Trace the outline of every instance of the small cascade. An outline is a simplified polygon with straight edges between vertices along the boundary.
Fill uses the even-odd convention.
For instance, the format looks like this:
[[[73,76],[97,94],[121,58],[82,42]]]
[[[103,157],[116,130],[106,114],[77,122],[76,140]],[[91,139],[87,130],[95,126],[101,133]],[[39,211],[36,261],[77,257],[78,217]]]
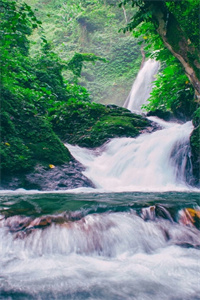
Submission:
[[[95,187],[107,191],[123,192],[124,191],[161,191],[182,190],[187,189],[192,182],[192,168],[189,138],[193,128],[192,122],[188,122],[183,124],[168,122],[155,117],[149,117],[149,119],[157,124],[164,129],[151,133],[143,134],[136,138],[123,138],[113,139],[102,147],[95,150],[84,149],[76,146],[66,145],[74,157],[86,167],[84,175],[94,183]],[[152,82],[159,68],[159,62],[149,59],[143,65],[139,72],[124,106],[133,112],[141,113],[141,107],[147,100],[150,94],[152,87]]]
[[[154,80],[155,75],[158,71],[160,65],[159,62],[152,59],[148,59],[150,60],[145,61],[136,78],[134,82],[131,90],[123,106],[133,112],[140,113],[141,113],[141,106],[146,103],[146,102],[150,95],[152,88],[152,83]]]
[[[83,164],[86,168],[84,175],[90,179],[95,185],[98,188],[111,191],[157,191],[180,190],[187,189],[187,179],[192,177],[192,174],[190,162],[189,137],[193,129],[192,121],[184,124],[170,123],[155,118],[153,119],[161,125],[166,127],[162,130],[157,131],[150,134],[143,134],[136,138],[117,138],[112,140],[101,148],[94,151],[74,146],[66,145],[74,157]]]
[[[32,195],[10,198],[6,193],[4,200],[10,208],[10,213],[4,209],[0,214],[0,299],[97,299],[101,300],[132,299],[138,300],[145,299],[164,300],[181,299],[189,300],[199,299],[200,289],[199,282],[200,262],[200,233],[199,229],[200,209],[192,200],[180,204],[178,193],[171,193],[178,198],[174,202],[162,193],[163,204],[159,203],[161,198],[155,202],[156,193],[150,198],[143,193],[139,201],[138,195],[133,193],[125,204],[124,201],[127,193],[111,194],[97,194],[89,195],[85,198],[93,201],[79,201],[82,196],[71,198],[71,194],[65,193],[62,202],[59,194],[52,194],[52,199],[44,198],[43,202],[37,201],[41,198]],[[28,203],[35,203],[41,208],[43,213],[49,213],[34,216],[33,210],[28,207]],[[57,208],[54,213],[50,213],[44,202]],[[62,210],[62,204],[69,202],[67,210]]]

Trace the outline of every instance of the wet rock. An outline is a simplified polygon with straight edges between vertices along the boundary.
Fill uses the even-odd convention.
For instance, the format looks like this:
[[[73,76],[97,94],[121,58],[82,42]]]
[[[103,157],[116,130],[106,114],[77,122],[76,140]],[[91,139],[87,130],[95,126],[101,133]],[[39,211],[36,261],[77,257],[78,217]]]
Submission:
[[[190,138],[191,152],[191,156],[193,171],[194,181],[194,185],[200,187],[200,125],[198,125],[193,131]]]
[[[200,229],[200,210],[198,210],[191,208],[184,208],[186,209],[182,209],[179,213],[179,223],[185,225],[190,226],[194,226],[199,229]]]
[[[69,163],[70,164],[65,164],[61,166],[55,166],[54,168],[46,167],[39,165],[37,165],[34,171],[28,174],[23,174],[25,175],[20,174],[14,177],[10,177],[8,176],[2,180],[1,185],[1,189],[10,189],[14,190],[18,188],[23,188],[28,190],[32,189],[52,191],[50,190],[65,190],[77,188],[82,187],[94,187],[93,183],[81,173],[84,171],[84,167],[79,163],[74,160]]]

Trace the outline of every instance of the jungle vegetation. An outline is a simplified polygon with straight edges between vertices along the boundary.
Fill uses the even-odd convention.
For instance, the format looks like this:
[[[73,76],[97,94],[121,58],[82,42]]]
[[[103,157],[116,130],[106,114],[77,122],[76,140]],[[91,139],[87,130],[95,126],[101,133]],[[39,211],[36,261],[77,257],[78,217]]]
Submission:
[[[112,0],[74,0],[69,2],[61,0],[53,1],[38,1],[28,0],[24,2],[8,0],[0,0],[0,54],[1,76],[1,175],[30,171],[38,163],[48,166],[65,163],[71,160],[70,154],[61,141],[63,134],[58,135],[64,124],[68,124],[69,132],[65,133],[75,144],[83,138],[85,145],[93,147],[111,137],[118,135],[125,136],[128,131],[129,136],[136,136],[141,129],[148,125],[146,121],[130,115],[128,111],[120,110],[115,106],[108,107],[94,102],[112,103],[116,92],[121,98],[125,91],[120,92],[121,87],[127,91],[140,66],[141,60],[140,48],[143,47],[147,57],[155,58],[161,62],[161,68],[156,80],[149,102],[145,109],[149,111],[157,110],[170,111],[180,118],[193,119],[195,128],[191,137],[192,157],[195,167],[196,176],[198,176],[200,159],[199,142],[199,64],[199,4],[197,0],[173,1],[160,1],[126,0],[117,2]],[[94,138],[97,132],[100,140],[91,140],[90,131]],[[82,126],[82,131],[76,132]],[[87,136],[83,133],[87,131]]]

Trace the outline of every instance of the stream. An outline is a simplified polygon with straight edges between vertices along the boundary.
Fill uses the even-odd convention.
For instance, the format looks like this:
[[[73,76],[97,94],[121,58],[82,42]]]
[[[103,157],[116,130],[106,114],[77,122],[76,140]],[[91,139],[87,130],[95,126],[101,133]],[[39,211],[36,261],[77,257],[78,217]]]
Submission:
[[[161,129],[151,133],[145,133],[136,138],[116,138],[93,150],[66,144],[73,157],[85,167],[83,174],[93,183],[94,188],[80,188],[62,191],[11,190],[0,190],[0,299],[33,300],[65,299],[82,300],[196,300],[200,299],[200,190],[192,186],[192,170],[189,138],[193,129],[192,122],[181,124],[177,122],[167,122],[151,116],[150,121],[157,122]],[[131,111],[138,111],[143,103],[134,105],[135,97],[130,96],[126,103]],[[137,89],[145,86],[139,81],[144,80],[144,68],[151,70],[152,62],[148,62],[140,71],[143,75],[138,77]],[[159,65],[154,63],[154,69],[145,85],[148,87]]]

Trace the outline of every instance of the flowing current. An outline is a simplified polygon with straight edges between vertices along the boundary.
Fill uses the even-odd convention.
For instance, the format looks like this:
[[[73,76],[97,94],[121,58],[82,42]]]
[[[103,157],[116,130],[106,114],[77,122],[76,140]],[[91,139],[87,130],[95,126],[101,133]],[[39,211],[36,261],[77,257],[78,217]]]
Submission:
[[[179,193],[162,194],[156,193],[106,193],[50,194],[20,191],[16,192],[1,194],[0,239],[0,299],[36,299],[40,300],[53,299],[78,299],[125,300],[129,299],[146,300],[192,300],[199,300],[200,288],[200,232],[195,223],[186,216],[189,214],[200,213],[200,203],[198,195],[194,193],[187,194]]]
[[[123,138],[113,139],[101,147],[93,150],[67,145],[73,156],[86,167],[84,173],[94,184],[96,188],[48,192],[18,190],[14,191],[0,191],[0,299],[11,300],[45,300],[49,299],[62,300],[165,300],[200,300],[200,191],[191,188],[190,181],[192,176],[191,169],[189,138],[193,127],[191,121],[184,124],[168,123],[156,118],[149,118],[163,128],[152,133],[143,134],[136,138]],[[131,109],[140,111],[135,102]]]

